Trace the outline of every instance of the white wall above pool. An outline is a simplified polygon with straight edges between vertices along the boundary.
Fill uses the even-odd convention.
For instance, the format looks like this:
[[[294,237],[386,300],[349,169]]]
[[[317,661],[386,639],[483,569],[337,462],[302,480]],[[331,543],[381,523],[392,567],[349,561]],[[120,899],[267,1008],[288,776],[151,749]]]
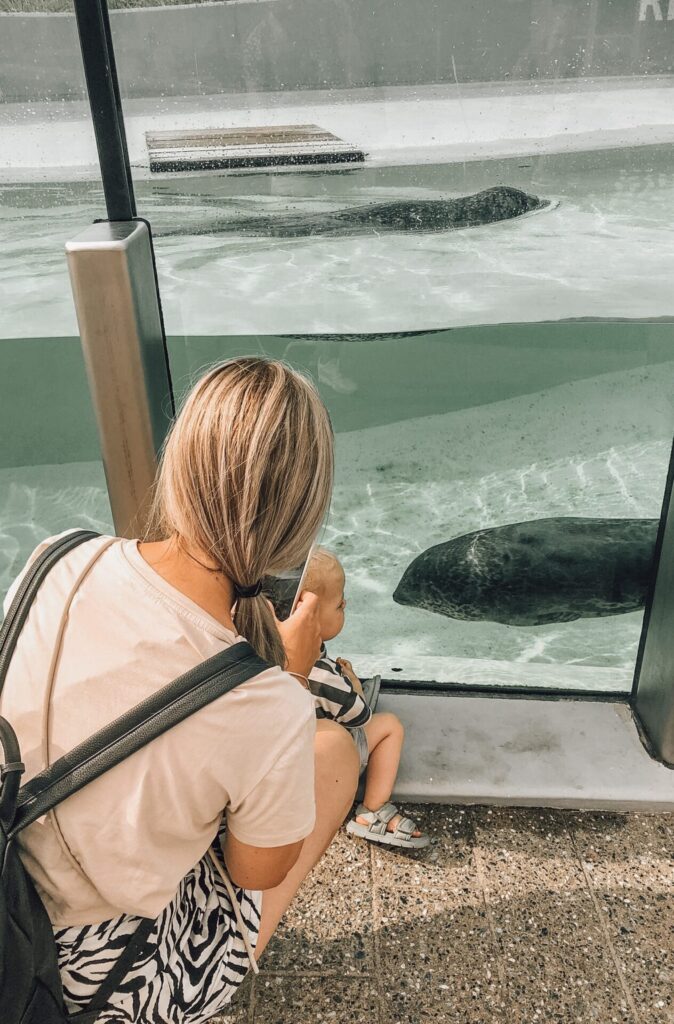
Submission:
[[[674,143],[673,77],[648,78],[482,83],[379,87],[354,90],[156,97],[124,100],[124,110],[129,152],[135,175],[150,175],[145,132],[315,123],[367,153],[369,164],[439,163],[668,143]],[[0,174],[4,180],[67,180],[72,177],[97,175],[97,155],[88,106],[83,100],[0,105]]]

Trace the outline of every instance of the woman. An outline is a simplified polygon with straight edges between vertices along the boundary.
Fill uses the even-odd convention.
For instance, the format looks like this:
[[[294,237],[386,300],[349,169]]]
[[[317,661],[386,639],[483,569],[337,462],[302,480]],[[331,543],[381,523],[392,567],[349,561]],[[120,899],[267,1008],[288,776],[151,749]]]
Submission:
[[[300,884],[327,847],[353,801],[358,769],[355,747],[347,733],[331,722],[316,728],[312,698],[302,685],[320,650],[316,595],[304,593],[293,616],[279,624],[256,585],[262,576],[296,567],[306,556],[329,506],[332,481],[332,433],[327,413],[311,383],[280,362],[245,357],[212,369],[192,390],[165,446],[157,483],[150,537],[145,543],[102,537],[79,546],[57,564],[40,590],[12,660],[2,700],[2,713],[16,727],[29,779],[76,744],[178,676],[244,636],[272,667],[198,712],[80,791],[23,833],[22,857],[36,884],[54,925],[67,1008],[73,1012],[84,1008],[143,916],[157,919],[146,955],[133,966],[98,1021],[113,1024],[200,1024],[222,1009],[265,947]]]

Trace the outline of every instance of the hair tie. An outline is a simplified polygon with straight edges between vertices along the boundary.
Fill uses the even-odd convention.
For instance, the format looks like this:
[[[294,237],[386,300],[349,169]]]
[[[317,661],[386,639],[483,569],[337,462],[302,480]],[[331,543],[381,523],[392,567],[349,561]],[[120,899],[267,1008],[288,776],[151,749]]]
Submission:
[[[249,586],[244,586],[234,582],[233,586],[235,595],[239,598],[249,598],[256,597],[262,592],[262,580],[258,580],[256,583]]]

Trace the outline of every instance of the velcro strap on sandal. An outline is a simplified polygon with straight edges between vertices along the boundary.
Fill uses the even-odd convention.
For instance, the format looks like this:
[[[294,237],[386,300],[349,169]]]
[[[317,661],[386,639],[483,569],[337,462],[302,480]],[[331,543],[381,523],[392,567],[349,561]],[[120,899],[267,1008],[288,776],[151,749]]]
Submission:
[[[387,821],[380,820],[380,811],[372,811],[368,809],[361,803],[356,809],[356,819],[360,818],[364,820],[367,824],[369,832],[375,835],[384,835],[387,830]],[[384,805],[388,807],[393,805]]]
[[[378,809],[375,813],[379,821],[388,824],[399,812],[397,807],[393,803],[388,802]]]
[[[355,812],[356,817],[364,817],[368,823],[373,823],[378,820],[376,812],[370,810],[363,804],[359,804]]]
[[[396,833],[401,833],[407,836],[412,835],[417,830],[414,821],[413,821],[407,817],[403,817],[397,825],[396,829]]]

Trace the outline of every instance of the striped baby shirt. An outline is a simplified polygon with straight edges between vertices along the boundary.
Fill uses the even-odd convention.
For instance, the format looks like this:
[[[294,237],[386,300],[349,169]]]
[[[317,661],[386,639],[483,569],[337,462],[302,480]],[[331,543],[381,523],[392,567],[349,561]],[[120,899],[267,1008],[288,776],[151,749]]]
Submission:
[[[372,716],[372,709],[355,690],[349,680],[342,675],[336,662],[327,655],[324,643],[321,648],[320,657],[308,677],[310,691],[313,695],[318,719],[329,718],[350,729],[354,729],[366,724]]]

